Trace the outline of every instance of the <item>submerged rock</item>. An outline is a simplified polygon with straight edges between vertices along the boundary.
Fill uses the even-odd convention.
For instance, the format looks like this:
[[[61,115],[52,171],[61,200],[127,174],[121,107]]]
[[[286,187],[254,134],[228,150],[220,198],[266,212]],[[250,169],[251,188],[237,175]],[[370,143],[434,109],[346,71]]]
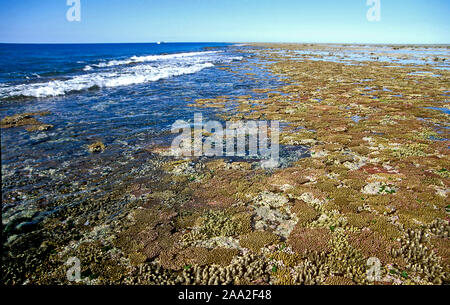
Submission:
[[[27,126],[26,130],[31,132],[34,131],[45,131],[50,129],[54,126],[50,124],[44,124],[36,119],[35,116],[44,116],[49,114],[49,112],[37,112],[33,113],[29,113],[17,114],[10,116],[4,117],[0,122],[0,128],[11,128],[18,127]]]
[[[98,141],[94,143],[90,145],[89,144],[88,150],[89,148],[89,152],[94,153],[99,153],[104,151],[106,147],[101,141]]]
[[[33,125],[29,127],[26,128],[26,130],[30,132],[37,131],[46,131],[54,127],[50,124],[39,124],[37,125]]]

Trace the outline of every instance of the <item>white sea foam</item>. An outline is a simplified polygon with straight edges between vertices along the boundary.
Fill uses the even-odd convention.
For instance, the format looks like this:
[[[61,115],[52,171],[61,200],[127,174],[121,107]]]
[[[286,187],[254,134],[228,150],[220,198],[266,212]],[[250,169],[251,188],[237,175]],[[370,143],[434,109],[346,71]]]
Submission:
[[[133,57],[128,60],[137,63],[142,63],[131,66],[122,66],[125,61],[111,61],[104,64],[111,68],[96,71],[91,66],[87,66],[83,69],[86,73],[61,80],[53,80],[46,82],[41,82],[22,84],[12,86],[0,87],[0,98],[19,96],[40,97],[47,97],[64,95],[70,92],[86,90],[92,88],[105,88],[134,85],[156,81],[167,78],[188,74],[196,73],[206,68],[212,67],[218,63],[228,63],[234,60],[241,60],[242,57],[221,56],[217,51],[206,52],[184,53],[165,55],[156,55]]]
[[[133,64],[140,63],[155,61],[159,61],[186,58],[199,56],[203,57],[206,56],[221,53],[218,51],[208,51],[204,52],[193,52],[181,53],[161,55],[136,56],[135,56],[122,60],[113,60],[106,62],[101,62],[97,64],[93,64],[92,66],[101,68],[108,67]]]
[[[126,71],[114,72],[95,73],[76,76],[67,80],[56,80],[45,83],[24,84],[0,89],[0,96],[7,92],[9,96],[19,96],[46,97],[63,95],[69,92],[85,90],[96,87],[102,88],[134,85],[149,82],[156,81],[165,78],[195,73],[205,68],[215,66],[211,63],[204,63],[187,66],[167,66],[159,68],[148,66],[140,66],[139,69],[130,69]]]

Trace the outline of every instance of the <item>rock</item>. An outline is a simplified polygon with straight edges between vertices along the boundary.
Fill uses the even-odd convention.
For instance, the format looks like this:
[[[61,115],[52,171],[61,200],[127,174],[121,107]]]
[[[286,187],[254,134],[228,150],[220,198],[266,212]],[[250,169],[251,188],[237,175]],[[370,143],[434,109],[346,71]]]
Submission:
[[[98,141],[90,145],[89,146],[89,152],[94,153],[99,153],[105,150],[106,146],[100,141]]]
[[[49,114],[49,112],[38,112],[34,113],[29,113],[17,114],[10,116],[4,117],[0,122],[1,129],[2,128],[10,128],[31,125],[29,128],[35,127],[36,128],[35,126],[49,126],[53,127],[52,125],[48,125],[44,124],[37,120],[34,116],[44,116]]]
[[[346,132],[348,130],[347,127],[343,126],[339,126],[332,129],[332,130],[336,132]]]
[[[54,127],[50,124],[39,124],[37,125],[31,125],[31,126],[26,128],[26,130],[30,132],[37,131],[46,131]]]

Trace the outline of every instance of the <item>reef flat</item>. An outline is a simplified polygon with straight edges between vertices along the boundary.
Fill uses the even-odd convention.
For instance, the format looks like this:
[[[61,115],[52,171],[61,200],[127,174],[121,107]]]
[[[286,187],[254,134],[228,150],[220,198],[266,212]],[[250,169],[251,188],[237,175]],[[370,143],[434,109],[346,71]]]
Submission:
[[[108,147],[99,142],[92,150],[93,157],[61,172],[60,196],[49,204],[47,198],[33,201],[34,207],[9,215],[3,204],[3,265],[2,282],[10,284],[205,284],[342,285],[369,284],[449,284],[450,232],[448,195],[450,182],[449,141],[449,70],[450,52],[448,46],[378,46],[283,44],[253,44],[238,49],[243,54],[252,54],[259,62],[234,62],[222,68],[243,78],[259,78],[252,70],[262,67],[284,82],[277,88],[251,87],[259,95],[222,96],[191,101],[190,107],[219,109],[218,116],[224,120],[278,120],[284,125],[279,138],[281,146],[306,148],[308,152],[276,169],[263,169],[252,159],[235,160],[203,157],[178,159],[168,156],[166,147],[155,145],[137,149],[130,155],[108,154]],[[72,257],[80,259],[81,281],[68,282],[66,262]],[[380,264],[379,273],[374,281],[368,275],[370,258],[376,258]],[[10,192],[2,198],[11,203],[23,194]],[[16,128],[18,119],[3,119],[8,128]],[[40,207],[55,207],[51,215],[42,215]],[[96,192],[100,187],[107,192]]]

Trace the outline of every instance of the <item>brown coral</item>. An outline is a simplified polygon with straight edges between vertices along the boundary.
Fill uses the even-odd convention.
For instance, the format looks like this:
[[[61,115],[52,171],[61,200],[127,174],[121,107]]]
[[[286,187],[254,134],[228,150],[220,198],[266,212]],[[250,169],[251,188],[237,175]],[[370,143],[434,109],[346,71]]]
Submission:
[[[264,231],[255,231],[241,236],[239,242],[242,247],[250,249],[255,252],[259,252],[260,249],[265,246],[275,243],[279,241],[279,237],[276,235],[270,232]]]
[[[329,243],[331,237],[331,233],[330,229],[324,228],[302,228],[297,226],[291,233],[287,241],[294,251],[300,254],[303,254],[308,251],[326,252],[330,250]]]

